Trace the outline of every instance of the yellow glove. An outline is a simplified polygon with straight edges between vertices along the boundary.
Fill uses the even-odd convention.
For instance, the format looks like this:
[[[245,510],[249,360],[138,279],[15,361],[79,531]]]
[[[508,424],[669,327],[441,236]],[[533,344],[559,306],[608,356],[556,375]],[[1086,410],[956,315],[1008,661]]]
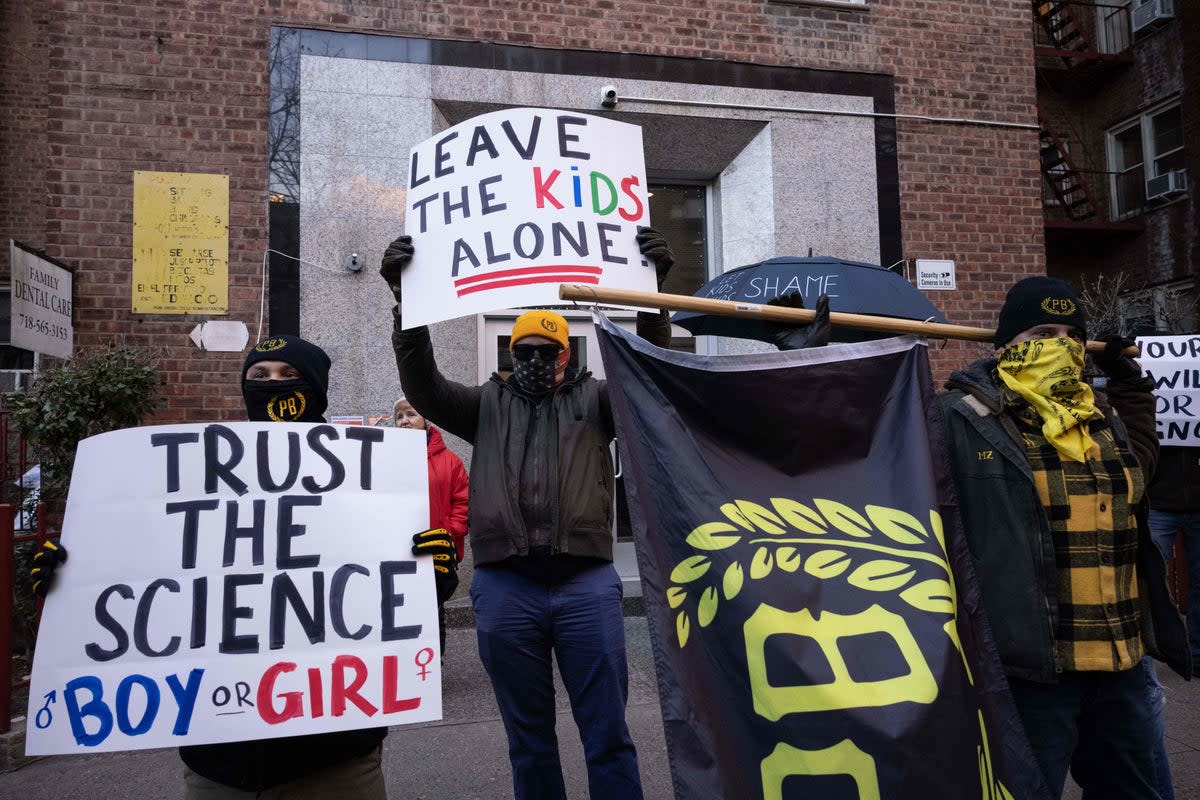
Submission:
[[[33,566],[29,573],[29,579],[33,582],[32,589],[36,596],[45,597],[51,586],[57,567],[66,561],[68,554],[65,547],[53,540],[45,540],[35,553],[32,560]]]

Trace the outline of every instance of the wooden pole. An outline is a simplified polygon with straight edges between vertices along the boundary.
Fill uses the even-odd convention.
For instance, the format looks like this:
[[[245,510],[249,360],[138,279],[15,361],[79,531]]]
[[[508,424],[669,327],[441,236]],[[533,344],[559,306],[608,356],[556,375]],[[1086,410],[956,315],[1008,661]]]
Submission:
[[[815,310],[793,308],[679,295],[607,288],[588,285],[566,283],[560,285],[559,298],[566,300],[677,311],[690,311],[802,325],[812,323],[816,314]],[[839,312],[830,312],[830,321],[832,325],[899,335],[904,334],[937,339],[955,339],[992,343],[996,331],[967,326]],[[1086,345],[1088,352],[1099,353],[1105,349],[1105,342],[1090,341]],[[1140,354],[1135,346],[1124,350],[1124,355],[1135,357]]]

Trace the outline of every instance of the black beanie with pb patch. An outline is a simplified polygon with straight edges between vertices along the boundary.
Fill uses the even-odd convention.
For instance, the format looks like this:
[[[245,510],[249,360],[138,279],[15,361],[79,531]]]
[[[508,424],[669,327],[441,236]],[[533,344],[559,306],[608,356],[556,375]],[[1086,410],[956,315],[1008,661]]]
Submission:
[[[253,364],[263,361],[282,361],[294,367],[316,394],[313,412],[323,414],[327,406],[327,398],[329,374],[331,363],[329,356],[317,345],[295,336],[285,334],[271,337],[260,342],[249,352],[243,365],[242,376],[243,388],[246,381],[246,373]]]
[[[1020,280],[1009,291],[1000,313],[994,339],[995,346],[1000,349],[1025,330],[1042,324],[1074,326],[1086,335],[1086,316],[1079,297],[1071,285],[1060,279],[1043,276],[1037,276]]]

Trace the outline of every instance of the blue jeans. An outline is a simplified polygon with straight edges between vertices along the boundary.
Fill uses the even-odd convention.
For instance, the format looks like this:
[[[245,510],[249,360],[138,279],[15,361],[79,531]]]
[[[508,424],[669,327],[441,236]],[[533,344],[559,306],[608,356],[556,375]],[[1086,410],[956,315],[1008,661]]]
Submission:
[[[636,752],[625,721],[628,681],[620,578],[610,563],[586,569],[563,584],[545,585],[501,567],[480,567],[475,570],[471,588],[481,660],[490,678],[507,733],[516,800],[566,800],[555,727],[556,715],[551,657],[552,650],[568,695],[586,756],[590,796],[599,800],[641,800],[642,794]]]
[[[1162,800],[1156,788],[1153,754],[1155,742],[1154,713],[1147,700],[1147,680],[1142,662],[1124,672],[1063,672],[1057,684],[1044,684],[1011,678],[1012,694],[1038,764],[1055,798],[1061,797],[1068,769],[1088,800]]]
[[[1165,725],[1164,712],[1166,701],[1164,688],[1157,678],[1155,664],[1151,657],[1147,656],[1141,661],[1145,670],[1147,698],[1153,717],[1155,747],[1152,754],[1156,788],[1162,800],[1175,800],[1169,761],[1165,746]]]
[[[1200,511],[1174,512],[1151,509],[1149,513],[1149,524],[1154,541],[1166,559],[1170,559],[1177,532],[1182,531],[1187,563],[1189,586],[1187,609],[1187,627],[1193,661],[1200,666]]]

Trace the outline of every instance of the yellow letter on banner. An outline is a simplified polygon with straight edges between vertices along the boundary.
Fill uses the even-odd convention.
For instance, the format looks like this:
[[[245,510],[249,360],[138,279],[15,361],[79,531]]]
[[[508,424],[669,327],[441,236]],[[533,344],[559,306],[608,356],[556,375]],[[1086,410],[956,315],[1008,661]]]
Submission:
[[[877,605],[857,614],[843,615],[825,612],[816,620],[807,608],[797,612],[787,612],[763,603],[747,621],[744,627],[747,661],[755,710],[759,715],[776,722],[786,714],[884,706],[906,701],[929,704],[936,699],[939,689],[925,659],[904,618]],[[790,635],[813,639],[827,660],[834,676],[834,681],[822,684],[797,686],[772,686],[768,678],[765,650],[766,640],[773,635]],[[907,674],[875,681],[857,681],[851,675],[838,646],[839,639],[878,633],[886,634],[896,643],[907,668]]]
[[[229,180],[228,175],[134,171],[132,283],[132,312],[151,314],[224,314],[228,312],[228,254]]]
[[[856,784],[858,800],[880,800],[881,795],[874,758],[860,749],[848,738],[837,744],[821,750],[801,750],[785,743],[779,743],[771,755],[761,762],[761,770],[763,786],[763,800],[782,800],[784,779],[792,776],[809,775],[829,776],[846,775],[852,778]]]

